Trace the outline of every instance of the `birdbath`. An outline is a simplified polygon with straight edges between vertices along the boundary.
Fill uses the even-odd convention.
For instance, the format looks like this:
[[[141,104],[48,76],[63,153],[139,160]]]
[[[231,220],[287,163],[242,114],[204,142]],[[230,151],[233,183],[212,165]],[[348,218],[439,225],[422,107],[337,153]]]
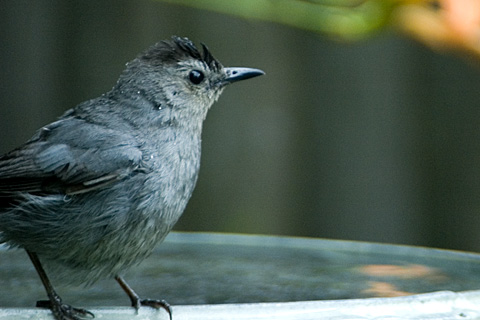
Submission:
[[[125,277],[143,298],[163,298],[173,305],[173,319],[381,319],[480,319],[480,267],[480,255],[476,254],[427,248],[333,240],[264,236],[205,233],[180,233],[174,232],[158,247],[149,259],[127,273]],[[33,307],[36,300],[45,299],[44,290],[24,251],[2,249],[0,253],[0,320],[33,319],[53,319],[49,311]],[[129,300],[113,279],[99,281],[89,288],[71,286],[63,288],[60,283],[54,283],[65,302],[93,311],[97,319],[168,319],[167,312],[144,307],[136,314],[133,308],[128,307]]]

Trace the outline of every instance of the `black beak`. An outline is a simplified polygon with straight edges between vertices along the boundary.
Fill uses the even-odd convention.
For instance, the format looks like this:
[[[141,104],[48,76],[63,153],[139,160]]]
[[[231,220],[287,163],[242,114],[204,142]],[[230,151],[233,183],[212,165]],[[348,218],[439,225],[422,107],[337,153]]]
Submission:
[[[223,86],[224,85],[242,80],[244,80],[265,74],[265,72],[261,70],[252,68],[232,67],[224,69],[227,75],[226,79],[222,81]]]

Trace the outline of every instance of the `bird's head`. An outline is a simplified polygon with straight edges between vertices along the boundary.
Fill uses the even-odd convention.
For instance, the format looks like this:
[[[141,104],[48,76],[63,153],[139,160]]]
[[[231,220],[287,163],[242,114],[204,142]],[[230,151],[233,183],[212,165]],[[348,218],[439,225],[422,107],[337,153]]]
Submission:
[[[178,116],[183,115],[190,117],[195,114],[204,119],[209,108],[219,97],[226,85],[235,82],[264,74],[262,70],[250,68],[226,68],[214,57],[206,46],[202,44],[202,49],[201,53],[189,39],[174,36],[171,40],[159,42],[138,55],[136,59],[129,63],[126,70],[119,81],[123,87],[134,86],[136,90],[152,97],[156,102],[158,108],[172,108]]]

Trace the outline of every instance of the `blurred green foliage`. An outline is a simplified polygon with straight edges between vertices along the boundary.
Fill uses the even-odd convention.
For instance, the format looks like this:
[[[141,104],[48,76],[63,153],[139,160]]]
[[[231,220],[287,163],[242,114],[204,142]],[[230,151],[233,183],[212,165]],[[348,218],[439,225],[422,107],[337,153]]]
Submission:
[[[388,22],[392,12],[399,2],[394,0],[267,0],[160,0],[168,3],[184,5],[202,9],[207,9],[221,13],[233,15],[245,18],[252,18],[279,23],[306,30],[334,36],[343,40],[355,40],[360,39],[385,26]]]

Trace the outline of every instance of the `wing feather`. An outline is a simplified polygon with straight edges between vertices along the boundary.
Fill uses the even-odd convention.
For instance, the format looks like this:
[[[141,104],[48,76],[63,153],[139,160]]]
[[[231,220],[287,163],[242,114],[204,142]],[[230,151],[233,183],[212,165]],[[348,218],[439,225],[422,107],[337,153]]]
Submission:
[[[52,193],[77,194],[92,191],[124,178],[138,169],[141,163],[142,153],[138,144],[133,137],[97,124],[88,123],[84,120],[70,117],[58,121],[40,130],[33,138],[20,148],[12,151],[0,158],[0,198],[10,198],[19,193]]]

